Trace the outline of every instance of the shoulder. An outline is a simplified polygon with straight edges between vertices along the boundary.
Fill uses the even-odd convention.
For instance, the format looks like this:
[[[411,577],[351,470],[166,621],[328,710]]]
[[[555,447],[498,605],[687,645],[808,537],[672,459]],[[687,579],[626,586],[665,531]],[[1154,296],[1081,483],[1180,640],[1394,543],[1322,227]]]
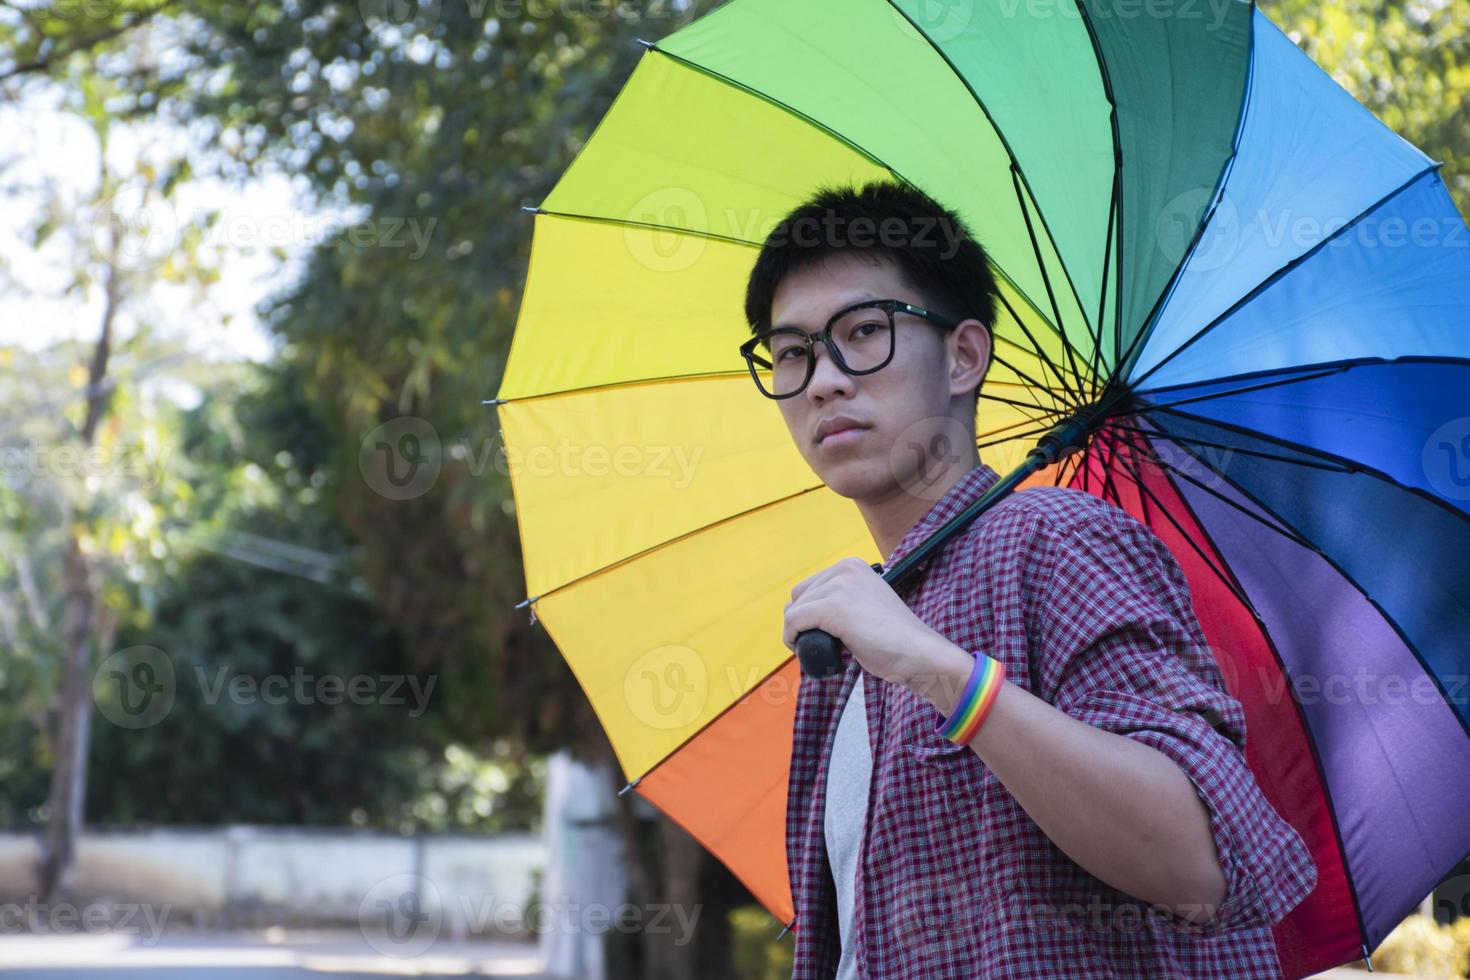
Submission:
[[[1135,535],[1151,538],[1154,532],[1131,514],[1114,504],[1086,491],[1065,487],[1037,486],[1015,491],[980,519],[973,531],[982,537],[992,535],[1023,535],[1036,545],[1055,545],[1100,534],[1104,536]]]
[[[1074,488],[1042,486],[1017,490],[965,530],[965,550],[974,565],[1042,581],[1050,579],[1056,570],[1067,566],[1080,572],[1104,567],[1114,574],[1159,576],[1178,582],[1184,578],[1169,547],[1148,525],[1120,507],[1093,494]]]

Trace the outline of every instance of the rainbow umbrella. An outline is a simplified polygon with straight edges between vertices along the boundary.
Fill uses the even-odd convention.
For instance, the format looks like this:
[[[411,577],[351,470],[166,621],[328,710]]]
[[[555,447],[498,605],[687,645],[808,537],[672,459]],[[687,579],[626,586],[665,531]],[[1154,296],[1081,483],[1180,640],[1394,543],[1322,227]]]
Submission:
[[[1081,423],[1086,446],[1020,482],[1062,484],[1109,499],[1151,526],[1180,560],[1226,683],[1248,716],[1247,761],[1268,798],[1305,838],[1318,864],[1317,889],[1274,928],[1284,972],[1294,977],[1367,954],[1470,849],[1466,671],[1470,648],[1470,238],[1431,160],[1376,121],[1249,3],[1140,5],[1130,0],[927,5],[917,0],[733,0],[647,49],[610,111],[536,213],[530,272],[497,405],[521,535],[528,599],[596,709],[631,786],[715,853],[782,923],[793,918],[784,849],[784,812],[798,667],[780,640],[783,606],[794,582],[849,555],[882,560],[854,505],[825,488],[801,459],[774,403],[757,394],[741,358],[743,289],[760,242],[786,212],[822,184],[899,178],[955,208],[990,250],[1004,297],[977,419],[981,456],[1005,473],[1058,421]]]

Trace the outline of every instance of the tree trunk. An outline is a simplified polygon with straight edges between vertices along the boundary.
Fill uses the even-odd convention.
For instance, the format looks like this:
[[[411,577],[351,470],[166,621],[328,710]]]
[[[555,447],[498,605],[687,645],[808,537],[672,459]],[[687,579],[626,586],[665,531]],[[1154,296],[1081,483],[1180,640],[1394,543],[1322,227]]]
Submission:
[[[75,892],[75,858],[85,810],[87,753],[93,704],[91,687],[92,647],[98,636],[98,591],[93,564],[83,550],[75,507],[70,494],[64,495],[63,516],[68,535],[63,561],[64,610],[62,624],[63,659],[59,697],[52,736],[53,764],[47,802],[48,815],[38,866],[40,890],[48,903],[69,901]],[[107,380],[114,320],[120,300],[120,284],[116,268],[109,264],[104,281],[104,307],[98,340],[90,363],[84,419],[77,436],[84,450],[91,450],[111,396]]]
[[[85,802],[87,752],[91,717],[91,697],[89,673],[95,614],[95,596],[87,558],[82,552],[77,533],[73,530],[69,535],[63,562],[65,589],[63,625],[64,657],[60,698],[53,737],[54,755],[48,798],[48,820],[41,854],[40,883],[45,900],[51,904],[70,901],[75,893],[75,849],[82,825]]]

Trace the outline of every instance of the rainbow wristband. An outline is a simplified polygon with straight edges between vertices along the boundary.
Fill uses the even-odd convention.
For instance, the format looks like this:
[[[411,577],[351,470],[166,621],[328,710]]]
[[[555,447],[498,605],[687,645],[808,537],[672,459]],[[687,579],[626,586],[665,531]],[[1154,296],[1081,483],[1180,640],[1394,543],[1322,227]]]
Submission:
[[[966,745],[974,738],[994,704],[1004,680],[1004,668],[1000,662],[982,653],[976,653],[976,660],[967,684],[950,716],[936,728],[935,732],[957,744]]]

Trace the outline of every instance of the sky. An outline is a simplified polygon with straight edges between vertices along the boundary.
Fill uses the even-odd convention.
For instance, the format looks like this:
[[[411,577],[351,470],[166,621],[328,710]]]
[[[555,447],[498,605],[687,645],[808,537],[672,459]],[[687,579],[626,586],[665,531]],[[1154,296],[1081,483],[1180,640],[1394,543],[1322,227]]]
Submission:
[[[106,241],[110,221],[118,222],[127,244],[123,261],[147,282],[117,322],[118,335],[127,337],[144,321],[153,324],[161,337],[180,340],[203,358],[268,360],[275,345],[254,311],[257,304],[288,284],[312,244],[341,226],[342,214],[317,211],[305,204],[306,181],[278,173],[239,184],[201,178],[179,186],[170,205],[144,195],[141,180],[124,181],[110,211],[96,206],[102,148],[90,126],[72,113],[60,111],[50,95],[33,93],[26,102],[0,104],[0,132],[8,137],[0,151],[0,203],[8,215],[0,225],[0,344],[38,349],[67,339],[92,344],[98,333],[103,302],[100,286],[70,288],[77,267],[94,267],[95,243]],[[190,134],[177,126],[150,123],[115,128],[108,139],[107,162],[114,174],[136,174],[141,166],[192,153]],[[156,274],[176,248],[181,230],[212,209],[221,216],[205,238],[205,255],[220,268],[220,279],[206,288],[158,281]],[[63,228],[38,249],[32,247],[31,235],[50,207],[67,216]]]

